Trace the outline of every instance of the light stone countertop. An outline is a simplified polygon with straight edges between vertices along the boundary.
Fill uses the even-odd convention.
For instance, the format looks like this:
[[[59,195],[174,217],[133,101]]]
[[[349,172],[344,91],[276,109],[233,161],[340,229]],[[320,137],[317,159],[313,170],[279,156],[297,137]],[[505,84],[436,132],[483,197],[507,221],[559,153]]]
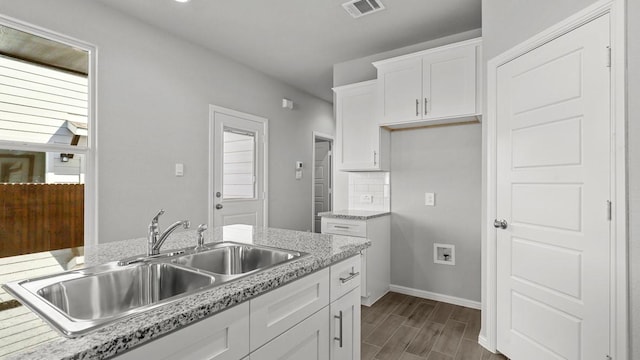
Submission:
[[[318,216],[332,218],[350,220],[367,220],[373,218],[389,215],[392,213],[388,211],[380,211],[358,210],[341,210],[339,211],[334,211],[318,213]]]
[[[322,234],[242,225],[233,225],[211,229],[206,234],[207,243],[222,241],[230,241],[275,247],[307,253],[310,255],[186,297],[178,301],[118,321],[81,337],[71,339],[60,336],[38,346],[13,355],[9,359],[106,359],[216,313],[335,263],[358,254],[362,250],[370,246],[370,241],[364,238]],[[85,264],[91,266],[117,260],[146,252],[146,239],[140,238],[85,247]],[[163,246],[162,251],[195,246],[197,236],[195,230],[172,234]]]

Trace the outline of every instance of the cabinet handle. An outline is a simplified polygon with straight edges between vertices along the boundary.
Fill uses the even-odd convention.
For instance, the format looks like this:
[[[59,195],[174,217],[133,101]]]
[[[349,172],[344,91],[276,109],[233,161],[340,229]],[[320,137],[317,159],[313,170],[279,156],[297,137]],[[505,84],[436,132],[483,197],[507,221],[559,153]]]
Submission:
[[[336,319],[339,319],[339,337],[334,337],[334,341],[335,340],[339,341],[339,347],[342,348],[343,346],[343,312],[341,311],[339,311],[339,315],[334,315],[335,320]]]
[[[416,116],[419,116],[419,99],[416,99]]]
[[[348,226],[334,225],[335,228],[342,229],[347,229],[347,230],[351,228]]]
[[[373,160],[374,166],[377,166],[377,153],[374,149],[373,154],[374,162]]]
[[[340,277],[339,279],[343,284],[353,279],[358,276],[359,276],[360,273],[358,272],[354,272],[354,268],[352,266],[352,268],[351,272],[350,272],[348,277],[344,278]]]
[[[424,115],[427,115],[428,113],[428,100],[426,97],[424,100]]]

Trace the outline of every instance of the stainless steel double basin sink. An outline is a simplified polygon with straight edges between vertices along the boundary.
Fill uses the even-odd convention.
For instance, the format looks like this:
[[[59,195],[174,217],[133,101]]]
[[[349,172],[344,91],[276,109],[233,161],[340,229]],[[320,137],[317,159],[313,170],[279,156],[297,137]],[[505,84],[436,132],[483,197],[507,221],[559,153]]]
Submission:
[[[9,283],[3,286],[6,290],[68,337],[77,337],[117,320],[181,299],[188,295],[300,258],[304,253],[273,248],[230,242],[223,242],[202,248],[189,248],[148,258],[144,258],[122,265],[115,262],[90,268]]]

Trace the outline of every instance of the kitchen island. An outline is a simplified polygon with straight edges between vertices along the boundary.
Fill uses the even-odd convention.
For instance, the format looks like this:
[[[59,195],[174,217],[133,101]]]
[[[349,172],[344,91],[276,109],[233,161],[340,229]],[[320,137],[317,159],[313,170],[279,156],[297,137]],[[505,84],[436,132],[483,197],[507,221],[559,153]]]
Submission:
[[[234,225],[212,229],[207,235],[207,243],[227,241],[274,247],[307,253],[308,255],[295,260],[185,297],[175,302],[155,308],[135,316],[118,321],[84,336],[71,339],[62,336],[14,355],[13,359],[107,359],[121,354],[171,333],[176,334],[191,324],[216,315],[239,304],[254,300],[271,291],[287,285],[306,276],[334,266],[356,256],[370,245],[368,239],[334,235],[325,235],[279,229]],[[90,266],[111,262],[137,254],[144,254],[147,246],[145,238],[103,244],[85,249],[85,262]],[[194,231],[173,234],[164,245],[163,250],[178,249],[195,246],[197,236]]]

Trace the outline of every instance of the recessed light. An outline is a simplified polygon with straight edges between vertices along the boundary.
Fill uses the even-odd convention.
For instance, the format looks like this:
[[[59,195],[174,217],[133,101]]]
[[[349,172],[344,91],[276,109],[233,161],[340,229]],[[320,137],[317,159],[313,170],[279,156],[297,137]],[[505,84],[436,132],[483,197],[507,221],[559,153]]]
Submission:
[[[191,1],[189,0],[175,0],[176,2],[185,3]]]

